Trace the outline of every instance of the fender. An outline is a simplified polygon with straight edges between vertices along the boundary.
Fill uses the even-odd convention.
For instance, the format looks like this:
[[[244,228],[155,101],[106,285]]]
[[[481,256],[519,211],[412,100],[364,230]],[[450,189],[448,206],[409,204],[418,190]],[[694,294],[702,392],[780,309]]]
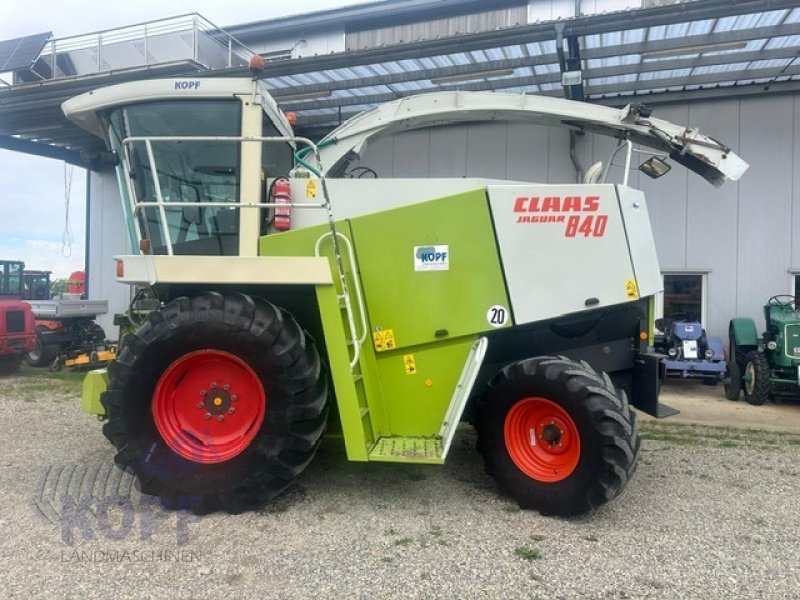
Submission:
[[[737,346],[742,347],[746,346],[753,347],[757,347],[759,342],[759,336],[753,319],[747,318],[735,318],[730,321],[730,328],[729,328],[731,339]]]

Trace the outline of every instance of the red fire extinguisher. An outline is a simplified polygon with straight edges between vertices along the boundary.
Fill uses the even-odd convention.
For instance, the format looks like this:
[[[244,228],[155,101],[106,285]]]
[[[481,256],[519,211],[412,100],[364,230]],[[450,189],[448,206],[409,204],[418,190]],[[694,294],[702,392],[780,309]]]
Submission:
[[[291,193],[289,181],[285,178],[279,178],[273,183],[272,187],[271,202],[275,204],[274,211],[273,225],[276,230],[281,231],[288,231],[291,227]]]

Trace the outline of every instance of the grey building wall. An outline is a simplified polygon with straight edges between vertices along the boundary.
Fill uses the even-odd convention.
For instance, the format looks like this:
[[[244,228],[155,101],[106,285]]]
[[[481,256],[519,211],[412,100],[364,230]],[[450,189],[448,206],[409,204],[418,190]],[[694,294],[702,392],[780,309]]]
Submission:
[[[130,288],[116,282],[115,265],[112,256],[130,253],[130,250],[117,180],[113,170],[98,173],[91,171],[90,184],[90,199],[87,209],[89,213],[89,225],[88,229],[89,245],[87,257],[90,299],[109,300],[109,313],[97,319],[109,338],[116,339],[119,330],[113,325],[113,313],[122,312],[128,307],[130,296]]]
[[[728,320],[735,315],[754,317],[762,326],[761,307],[771,294],[793,293],[791,270],[800,271],[800,178],[793,177],[800,164],[800,95],[757,96],[655,106],[654,116],[694,127],[728,144],[751,165],[742,180],[716,189],[678,164],[664,178],[654,181],[634,170],[630,174],[630,185],[646,192],[662,271],[706,273],[707,329],[726,338]],[[569,139],[566,131],[527,124],[490,123],[407,132],[383,139],[368,147],[359,164],[374,168],[381,177],[482,176],[556,183],[575,181],[575,172],[569,158]],[[597,160],[607,160],[615,141],[598,136],[583,136],[577,146],[584,169]],[[615,167],[609,176],[611,181],[621,181],[621,169]]]

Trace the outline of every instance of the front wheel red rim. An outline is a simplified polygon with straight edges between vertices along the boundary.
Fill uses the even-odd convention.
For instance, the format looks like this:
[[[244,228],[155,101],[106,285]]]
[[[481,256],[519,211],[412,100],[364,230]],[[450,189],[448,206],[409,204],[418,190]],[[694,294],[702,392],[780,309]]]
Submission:
[[[152,402],[152,413],[157,430],[170,448],[185,459],[202,464],[220,463],[232,459],[249,447],[263,424],[266,411],[266,396],[263,385],[251,367],[237,356],[220,350],[205,349],[186,354],[169,365],[157,383]]]
[[[527,476],[538,481],[549,483],[561,481],[570,476],[577,466],[580,458],[580,438],[577,427],[571,417],[562,407],[548,399],[539,397],[529,397],[520,400],[512,406],[506,416],[504,427],[504,437],[508,453],[515,465]]]

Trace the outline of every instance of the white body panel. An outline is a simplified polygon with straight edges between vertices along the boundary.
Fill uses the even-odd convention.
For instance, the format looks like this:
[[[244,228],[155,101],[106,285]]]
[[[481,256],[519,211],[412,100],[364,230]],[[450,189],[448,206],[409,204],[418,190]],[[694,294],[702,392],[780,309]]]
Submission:
[[[509,183],[502,180],[475,178],[443,178],[437,179],[332,179],[326,180],[334,216],[338,219],[351,218],[380,211],[401,207],[481,188],[494,184]],[[292,215],[292,229],[327,223],[327,215],[324,211],[308,209],[294,209]],[[307,192],[308,179],[291,179],[292,202],[317,203],[321,201],[321,191],[318,180],[312,180],[316,189],[316,197],[309,198]]]
[[[641,296],[655,295],[663,290],[663,281],[650,219],[644,193],[639,190],[622,186],[616,186],[620,207],[624,222],[639,294]]]
[[[328,259],[319,257],[249,257],[227,256],[181,256],[141,255],[139,256],[117,256],[113,259],[124,264],[124,274],[117,279],[122,283],[137,285],[152,285],[156,283],[182,283],[189,284],[201,282],[211,284],[299,284],[323,285],[333,283]]]
[[[616,185],[538,185],[488,186],[490,205],[515,323],[523,324],[579,311],[622,303],[636,299],[643,293],[653,293],[658,290],[639,291],[634,265],[641,274],[643,284],[650,288],[660,275],[652,238],[648,225],[646,232],[637,236],[635,245],[629,254],[628,239]]]
[[[81,317],[92,317],[104,314],[108,312],[108,302],[104,300],[85,300],[59,299],[55,300],[26,301],[31,307],[35,317],[39,319],[58,318]]]
[[[621,109],[557,98],[520,94],[451,91],[420,94],[380,105],[353,117],[324,138],[335,143],[321,145],[321,162],[327,173],[334,173],[353,156],[360,156],[368,145],[378,139],[398,132],[456,123],[500,121],[512,122],[519,121],[593,132],[620,139],[625,139],[670,155],[676,161],[695,171],[717,187],[727,180],[737,181],[749,166],[727,147],[697,131],[662,120],[640,115],[640,105],[628,105]]]

